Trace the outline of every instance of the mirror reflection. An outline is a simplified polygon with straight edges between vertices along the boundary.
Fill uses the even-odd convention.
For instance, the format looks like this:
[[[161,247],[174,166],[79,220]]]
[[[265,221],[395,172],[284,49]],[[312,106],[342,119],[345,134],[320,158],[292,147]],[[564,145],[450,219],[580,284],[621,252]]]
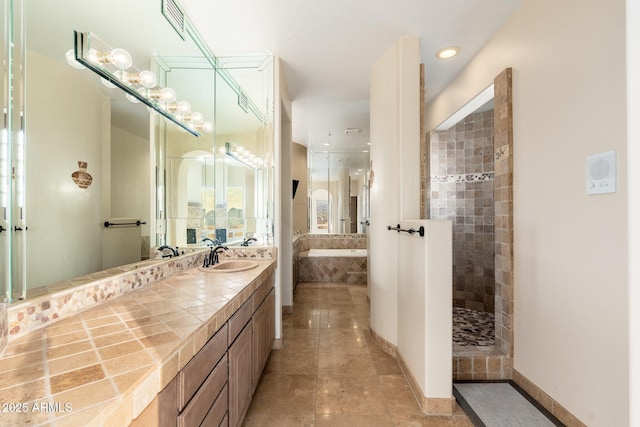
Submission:
[[[310,232],[314,234],[341,234],[366,233],[369,216],[369,150],[315,151],[308,150],[309,172],[309,218]]]
[[[94,2],[63,0],[56,2],[14,1],[15,20],[5,16],[2,47],[13,42],[13,57],[6,61],[8,52],[3,50],[3,75],[13,77],[1,93],[7,122],[0,143],[0,272],[5,294],[13,301],[57,291],[123,271],[120,267],[155,257],[154,248],[165,244],[182,247],[201,246],[205,236],[233,243],[254,235],[266,241],[272,233],[273,167],[268,163],[273,151],[269,107],[263,112],[254,105],[268,106],[265,100],[272,80],[270,58],[263,57],[223,71],[212,66],[217,60],[190,36],[197,34],[186,18],[186,29],[181,35],[160,12],[160,0]],[[126,49],[139,69],[147,68],[156,74],[158,86],[173,88],[179,100],[187,100],[195,110],[214,123],[215,132],[202,132],[199,138],[178,127],[140,103],[132,103],[121,89],[112,87],[90,70],[71,67],[66,53],[73,48],[74,31],[91,31],[109,46]],[[266,165],[260,170],[247,170],[221,151],[228,140],[254,151]],[[247,89],[238,82],[247,82]]]

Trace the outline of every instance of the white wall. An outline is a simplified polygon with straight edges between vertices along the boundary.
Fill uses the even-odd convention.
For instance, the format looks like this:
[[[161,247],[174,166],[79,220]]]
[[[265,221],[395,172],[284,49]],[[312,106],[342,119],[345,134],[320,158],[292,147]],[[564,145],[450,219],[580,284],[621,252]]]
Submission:
[[[98,81],[86,78],[82,71],[73,69],[65,63],[54,61],[41,55],[27,51],[27,107],[25,112],[26,124],[27,192],[25,221],[29,229],[27,233],[27,281],[32,287],[39,286],[101,270],[102,256],[101,234],[103,181],[102,156],[102,119],[109,116],[108,102],[104,104]],[[88,189],[80,189],[71,178],[71,174],[78,169],[77,161],[88,162],[87,172],[93,176],[93,184]]]
[[[630,248],[628,256],[628,262],[630,271],[629,290],[629,303],[630,351],[629,355],[630,367],[630,393],[629,397],[630,417],[630,426],[636,427],[640,426],[640,406],[636,403],[640,401],[640,265],[637,261],[640,257],[640,185],[629,185],[629,224]],[[628,162],[628,183],[640,183],[640,169],[636,167],[640,162],[640,122],[635,118],[640,117],[640,4],[635,0],[627,0],[627,96]]]
[[[526,0],[523,4],[462,72],[427,108],[427,129],[433,128],[491,83],[494,77],[506,67],[513,67],[514,163],[514,244],[515,316],[514,367],[588,426],[623,426],[629,424],[628,371],[627,209],[625,90],[625,7],[624,0],[570,0],[559,2],[552,0]],[[618,191],[613,195],[585,196],[585,155],[616,149],[618,161]]]
[[[287,260],[291,260],[292,246],[292,197],[291,174],[291,102],[286,81],[282,69],[282,65],[278,57],[274,57],[274,135],[275,145],[274,150],[275,160],[275,207],[274,212],[275,244],[278,249],[278,267],[276,271],[276,280],[280,285],[276,287],[276,339],[282,339],[282,305],[292,306],[293,302],[292,266]]]
[[[368,262],[368,269],[370,308],[370,327],[379,335],[392,344],[397,345],[397,279],[398,249],[397,236],[386,229],[387,225],[394,224],[400,219],[400,199],[399,195],[400,177],[398,166],[400,161],[398,126],[399,128],[397,106],[400,101],[396,88],[400,77],[398,67],[399,46],[402,40],[383,54],[374,65],[370,75],[370,135],[371,139],[370,156],[372,163],[373,181],[370,192],[371,225],[368,242],[368,252],[370,260],[384,260],[384,262]]]

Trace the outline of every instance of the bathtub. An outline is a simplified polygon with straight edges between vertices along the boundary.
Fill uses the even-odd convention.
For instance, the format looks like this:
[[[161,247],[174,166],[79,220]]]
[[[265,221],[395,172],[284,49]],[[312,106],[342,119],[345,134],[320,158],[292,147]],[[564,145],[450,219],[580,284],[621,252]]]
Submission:
[[[367,249],[310,249],[308,253],[308,257],[367,257]]]
[[[312,248],[308,251],[300,252],[297,257],[297,277],[299,282],[324,282],[358,284],[367,284],[367,249],[351,249],[347,248],[337,249],[316,249]]]

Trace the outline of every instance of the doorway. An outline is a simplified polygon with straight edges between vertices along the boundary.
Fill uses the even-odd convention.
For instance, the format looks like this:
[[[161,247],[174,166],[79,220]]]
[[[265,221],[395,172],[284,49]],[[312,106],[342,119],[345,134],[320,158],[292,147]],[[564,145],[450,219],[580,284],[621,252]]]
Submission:
[[[513,165],[511,155],[513,146],[511,69],[506,69],[494,79],[493,88],[492,138],[493,143],[490,149],[480,146],[465,147],[462,140],[441,141],[431,132],[426,134],[425,148],[427,161],[423,173],[428,187],[423,201],[430,218],[448,218],[453,220],[455,229],[461,232],[463,242],[457,249],[469,257],[477,256],[486,258],[481,265],[466,264],[454,270],[454,274],[469,275],[472,283],[465,283],[462,289],[454,288],[454,298],[467,299],[476,313],[490,313],[490,319],[478,316],[465,326],[468,332],[478,335],[466,346],[454,347],[453,377],[457,380],[490,379],[512,379],[513,335],[513,207],[512,199]],[[455,154],[455,150],[464,150],[466,155],[471,156],[473,165],[477,166],[484,162],[492,164],[491,171],[459,169],[467,161],[454,159],[453,166],[447,163],[443,169],[437,161],[430,161],[430,152],[440,158]],[[465,122],[462,131],[464,137],[482,136],[482,126]],[[477,241],[478,234],[492,231],[494,242]],[[486,103],[486,99],[476,103],[472,110],[460,115],[453,123],[466,116],[477,107]],[[483,341],[486,337],[487,321],[493,326],[490,339]],[[493,294],[489,296],[483,293],[486,288],[491,288]],[[491,273],[492,277],[489,285],[485,273]],[[470,220],[462,219],[466,214],[470,215]],[[491,182],[491,191],[487,187],[486,182]],[[454,306],[460,306],[460,301],[455,301]],[[493,198],[489,202],[489,190]],[[457,253],[454,249],[454,265]],[[433,153],[434,148],[441,151]],[[442,182],[448,183],[440,188]]]

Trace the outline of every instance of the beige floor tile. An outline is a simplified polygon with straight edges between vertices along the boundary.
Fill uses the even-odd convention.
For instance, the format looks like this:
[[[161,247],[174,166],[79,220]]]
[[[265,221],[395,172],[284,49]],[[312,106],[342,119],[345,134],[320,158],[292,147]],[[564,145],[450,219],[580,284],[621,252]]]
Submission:
[[[330,348],[324,348],[319,351],[318,364],[318,376],[331,376],[354,377],[358,378],[362,377],[375,376],[376,374],[372,361],[368,353],[352,354],[348,351],[354,349]]]
[[[266,365],[264,373],[273,373],[295,375],[306,375],[318,373],[318,352],[316,349],[308,350],[293,350],[289,347],[285,347],[283,350],[273,350]]]
[[[271,373],[265,373],[262,377],[253,398],[249,411],[252,414],[271,414],[294,415],[311,415],[315,414],[315,408],[317,379],[317,375],[286,375]]]
[[[385,375],[377,377],[379,378],[385,399],[387,410],[390,414],[403,415],[422,415],[422,412],[404,376],[402,375]]]
[[[294,307],[294,313],[283,317],[283,327],[294,328],[298,329],[319,328],[321,324],[321,318],[322,310],[316,308],[306,309],[302,309],[296,310]]]
[[[381,350],[373,343],[368,346],[373,365],[378,375],[403,375],[403,373],[395,358]]]
[[[472,426],[470,422],[460,409],[452,417],[426,417],[421,411],[395,358],[384,352],[373,343],[369,329],[369,305],[366,286],[328,283],[304,283],[297,286],[294,295],[293,313],[283,315],[283,349],[272,352],[243,426],[330,426],[334,427],[387,426],[419,427],[424,426]]]
[[[319,348],[335,348],[339,347],[346,348],[360,348],[367,352],[368,352],[367,344],[364,332],[362,330],[346,329],[320,329],[320,337]]]
[[[315,414],[305,415],[288,415],[278,414],[274,415],[268,414],[259,414],[249,413],[246,417],[242,425],[245,427],[315,427]]]
[[[319,329],[304,329],[287,328],[283,329],[284,343],[285,348],[289,348],[302,350],[317,349],[319,346]]]
[[[394,425],[390,416],[386,414],[382,415],[359,415],[337,414],[316,415],[316,427],[388,427]],[[418,424],[419,427],[422,424]]]
[[[377,376],[362,377],[358,378],[352,377],[336,377],[318,376],[318,390],[316,402],[316,414],[341,414],[364,415],[382,415],[386,414],[384,396]]]

